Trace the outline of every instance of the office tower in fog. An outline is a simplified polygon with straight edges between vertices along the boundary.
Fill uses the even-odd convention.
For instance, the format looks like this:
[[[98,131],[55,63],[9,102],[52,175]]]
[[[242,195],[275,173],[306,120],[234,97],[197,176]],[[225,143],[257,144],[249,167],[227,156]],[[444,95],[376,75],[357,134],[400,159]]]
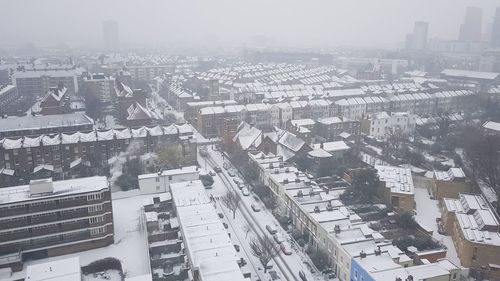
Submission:
[[[104,46],[106,50],[112,50],[114,51],[118,49],[119,45],[119,31],[118,24],[116,21],[112,20],[108,20],[103,22],[103,32]]]
[[[464,22],[460,28],[459,41],[481,41],[482,23],[482,9],[477,7],[467,7],[465,15]]]
[[[415,22],[413,34],[412,39],[412,46],[414,50],[422,50],[426,49],[427,44],[428,30],[428,23],[419,21],[420,22]]]
[[[497,7],[496,11],[492,28],[491,41],[491,46],[494,48],[500,48],[500,7]]]

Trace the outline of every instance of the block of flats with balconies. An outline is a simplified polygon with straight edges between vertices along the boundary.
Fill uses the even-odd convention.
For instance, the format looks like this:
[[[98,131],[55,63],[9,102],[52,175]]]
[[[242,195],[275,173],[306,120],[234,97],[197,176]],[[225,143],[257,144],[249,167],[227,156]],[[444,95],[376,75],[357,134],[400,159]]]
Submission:
[[[22,261],[29,259],[42,258],[66,254],[107,246],[113,243],[113,220],[110,188],[107,177],[92,177],[55,181],[47,179],[32,180],[29,185],[15,186],[0,189],[0,268],[10,267],[14,271],[22,269]]]

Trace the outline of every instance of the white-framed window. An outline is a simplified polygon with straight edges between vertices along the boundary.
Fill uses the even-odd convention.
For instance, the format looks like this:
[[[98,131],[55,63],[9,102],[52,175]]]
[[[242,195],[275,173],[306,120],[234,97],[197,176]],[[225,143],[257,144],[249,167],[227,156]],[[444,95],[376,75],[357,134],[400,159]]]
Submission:
[[[99,216],[97,217],[93,217],[89,218],[89,223],[91,224],[95,224],[100,223],[104,221],[104,216]]]
[[[88,212],[95,212],[102,211],[103,209],[103,204],[98,204],[100,205],[93,205],[88,207]]]
[[[87,195],[87,201],[90,201],[102,199],[102,193],[97,193],[93,194]]]
[[[106,231],[106,226],[101,227],[93,228],[90,231],[92,236],[93,236],[105,233]]]

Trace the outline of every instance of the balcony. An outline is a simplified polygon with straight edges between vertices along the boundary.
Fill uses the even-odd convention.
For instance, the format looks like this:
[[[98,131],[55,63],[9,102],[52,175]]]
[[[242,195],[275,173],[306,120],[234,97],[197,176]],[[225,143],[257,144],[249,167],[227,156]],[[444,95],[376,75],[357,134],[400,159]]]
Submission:
[[[69,219],[83,217],[88,215],[89,214],[88,209],[84,208],[86,209],[81,209],[69,212],[66,212],[60,213],[59,218],[60,220],[64,220]]]
[[[9,233],[4,233],[0,234],[0,242],[4,242],[12,240],[21,239],[26,238],[31,236],[31,234],[27,229],[21,232]]]
[[[9,229],[13,228],[22,227],[27,225],[27,221],[25,218],[21,218],[21,219],[10,220],[8,221],[0,222],[0,229]]]
[[[31,224],[37,224],[46,223],[48,222],[57,221],[58,218],[56,213],[54,213],[50,214],[41,216],[32,216],[31,219]]]
[[[0,218],[3,217],[9,217],[9,216],[25,214],[28,212],[28,209],[24,206],[19,208],[15,208],[5,209],[0,211]]]
[[[59,208],[73,207],[78,206],[86,205],[87,204],[87,200],[85,198],[81,198],[81,199],[72,200],[68,200],[60,201],[58,204]]]
[[[28,208],[29,212],[39,212],[43,211],[52,210],[56,208],[56,205],[53,201],[52,203],[39,205],[30,205]]]
[[[68,223],[61,224],[60,229],[60,231],[67,231],[79,229],[83,229],[89,227],[89,225],[88,220],[79,220],[79,221]]]

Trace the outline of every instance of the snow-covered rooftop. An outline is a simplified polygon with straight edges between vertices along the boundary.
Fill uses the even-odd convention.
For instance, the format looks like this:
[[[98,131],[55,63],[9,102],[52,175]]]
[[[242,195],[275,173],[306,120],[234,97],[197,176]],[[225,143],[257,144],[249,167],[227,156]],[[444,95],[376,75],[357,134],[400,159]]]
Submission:
[[[0,189],[0,205],[32,200],[38,200],[70,195],[75,194],[98,191],[109,188],[107,178],[99,176],[92,177],[71,179],[52,182],[53,188],[53,192],[47,194],[31,195],[30,190],[30,185],[8,187]]]
[[[27,267],[26,277],[25,281],[81,281],[81,273],[80,262],[79,257],[73,257],[55,261],[51,261],[39,264],[31,265]]]
[[[392,166],[375,165],[379,178],[380,182],[385,182],[386,188],[390,188],[392,193],[409,194],[414,194],[414,187],[412,175],[410,169]]]
[[[234,247],[207,194],[201,182],[201,181],[184,182],[171,184],[171,190],[185,244],[193,269],[199,269],[201,280],[208,281],[241,281],[245,280],[237,262],[239,258]]]

